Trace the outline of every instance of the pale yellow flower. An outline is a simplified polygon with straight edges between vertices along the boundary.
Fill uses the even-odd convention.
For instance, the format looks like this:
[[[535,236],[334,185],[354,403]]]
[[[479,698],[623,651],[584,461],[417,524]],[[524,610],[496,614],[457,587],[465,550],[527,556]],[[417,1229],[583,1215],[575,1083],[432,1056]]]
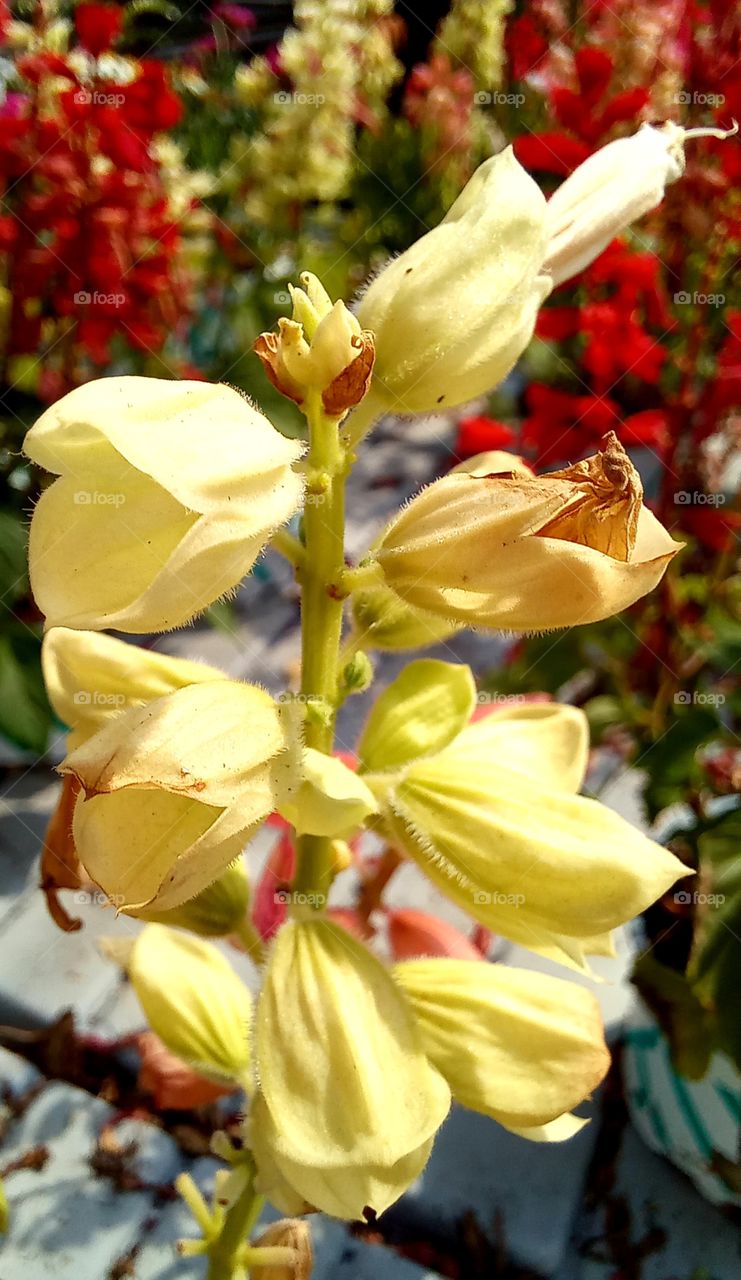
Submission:
[[[238,584],[277,527],[289,519],[301,504],[302,482],[293,469],[303,446],[280,435],[246,399],[228,386],[133,377],[114,377],[83,384],[47,410],[26,436],[25,451],[37,464],[59,477],[41,496],[32,518],[29,554],[30,576],[35,599],[50,626],[58,625],[99,630],[108,627],[135,632],[162,631],[182,625]]]
[[[448,1082],[455,1099],[468,1108],[489,1115],[504,1126],[526,1136],[542,1137],[541,1128],[555,1137],[569,1136],[568,1122],[548,1131],[548,1126],[566,1116],[598,1086],[608,1069],[610,1058],[605,1042],[599,1005],[594,995],[582,986],[540,973],[505,966],[452,959],[418,959],[395,966],[394,975],[412,1002],[428,1056]]]
[[[460,625],[519,631],[542,631],[597,621],[621,611],[654,588],[680,546],[643,503],[640,477],[613,433],[608,434],[600,453],[569,468],[535,477],[515,467],[493,473],[473,461],[466,470],[453,472],[421,492],[387,528],[375,553],[387,585],[407,604]]]
[[[362,1219],[365,1212],[380,1213],[401,1194],[424,1166],[434,1134],[447,1113],[451,1096],[445,1082],[424,1056],[411,1012],[389,973],[364,946],[327,920],[316,918],[292,921],[278,933],[259,1000],[255,1032],[260,1095],[252,1114],[250,1136],[265,1190],[284,1212],[295,1212],[296,1202],[304,1201],[337,1217]]]

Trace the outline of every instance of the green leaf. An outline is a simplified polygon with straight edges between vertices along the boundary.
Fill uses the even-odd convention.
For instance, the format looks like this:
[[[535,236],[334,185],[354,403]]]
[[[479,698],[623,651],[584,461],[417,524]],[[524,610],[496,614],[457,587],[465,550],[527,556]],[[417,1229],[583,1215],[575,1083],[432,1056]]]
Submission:
[[[660,963],[650,953],[639,958],[631,978],[662,1028],[669,1042],[674,1067],[680,1075],[693,1080],[701,1079],[707,1070],[713,1046],[710,1037],[710,1016],[684,975]]]
[[[9,608],[18,599],[25,595],[28,590],[27,561],[27,534],[22,518],[17,514],[10,511],[0,510],[0,604],[4,608]]]
[[[369,771],[380,772],[397,768],[418,757],[433,754],[447,746],[469,721],[476,702],[476,689],[470,668],[461,664],[453,664],[431,659],[423,659],[410,663],[379,697],[372,709],[358,747],[361,768]]]
[[[636,763],[649,773],[644,799],[651,818],[673,803],[685,801],[689,790],[699,786],[703,777],[702,769],[696,758],[697,749],[715,736],[719,730],[719,719],[716,711],[709,707],[695,705],[676,717],[663,737],[645,750]]]
[[[700,837],[699,846],[703,879],[706,887],[704,911],[701,917],[698,946],[690,967],[693,990],[712,1009],[716,1039],[719,1047],[728,1054],[741,1070],[741,911],[741,808],[726,814],[708,831]]]
[[[53,717],[46,695],[40,666],[41,639],[29,631],[18,631],[0,635],[0,732],[18,745],[41,755],[46,749]]]

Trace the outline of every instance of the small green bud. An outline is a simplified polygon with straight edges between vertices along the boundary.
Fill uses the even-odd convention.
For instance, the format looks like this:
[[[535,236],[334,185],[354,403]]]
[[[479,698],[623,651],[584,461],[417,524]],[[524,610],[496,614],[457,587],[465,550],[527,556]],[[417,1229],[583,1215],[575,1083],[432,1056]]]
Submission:
[[[341,688],[343,693],[348,694],[364,692],[372,682],[373,676],[373,666],[371,660],[365,652],[361,651],[353,655],[342,671],[341,680]]]
[[[159,923],[187,930],[201,937],[222,937],[237,931],[245,919],[250,899],[249,883],[244,863],[240,856],[221,877],[194,898],[175,908],[163,911],[144,911],[136,913],[137,917],[153,923]]]

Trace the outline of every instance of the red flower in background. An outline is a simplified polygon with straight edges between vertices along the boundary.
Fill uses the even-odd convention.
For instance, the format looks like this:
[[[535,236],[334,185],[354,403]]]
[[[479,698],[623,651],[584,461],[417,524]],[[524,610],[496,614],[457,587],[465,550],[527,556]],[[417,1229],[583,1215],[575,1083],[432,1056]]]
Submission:
[[[7,100],[0,112],[13,126],[0,130],[0,189],[5,197],[0,229],[0,252],[8,256],[4,274],[13,300],[7,354],[41,356],[39,394],[52,400],[89,375],[85,362],[99,367],[109,363],[114,336],[136,350],[158,352],[186,312],[185,284],[175,266],[181,237],[151,144],[158,133],[173,127],[183,113],[180,100],[170,87],[165,67],[152,59],[132,64],[133,77],[123,85],[97,76],[83,83],[68,60],[44,51],[22,59],[17,66],[29,86],[27,92]],[[89,53],[104,53],[121,29],[122,11],[113,5],[78,5],[74,15],[79,39]]]
[[[74,11],[74,22],[79,42],[83,48],[96,57],[111,47],[121,31],[123,22],[123,11],[115,5],[106,4],[85,3],[77,5]]]
[[[512,448],[516,441],[516,434],[511,427],[486,415],[481,414],[468,416],[460,419],[457,426],[457,433],[453,451],[459,459],[464,459],[486,451]]]

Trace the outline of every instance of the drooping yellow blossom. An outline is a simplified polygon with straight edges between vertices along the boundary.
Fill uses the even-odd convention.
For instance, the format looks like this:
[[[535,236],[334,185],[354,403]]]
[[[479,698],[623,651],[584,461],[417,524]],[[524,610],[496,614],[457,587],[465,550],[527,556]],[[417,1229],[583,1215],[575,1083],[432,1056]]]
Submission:
[[[586,725],[583,713],[571,707],[526,704],[505,708],[465,728],[444,750],[398,769],[365,777],[378,797],[383,831],[392,845],[414,860],[444,893],[485,926],[528,947],[582,966],[596,939],[643,910],[688,870],[679,860],[604,805],[578,795],[586,761]]]
[[[613,432],[608,434],[600,453],[573,466],[536,478],[514,468],[493,474],[472,464],[430,485],[406,507],[383,534],[376,555],[387,585],[407,603],[461,625],[520,631],[542,631],[597,621],[623,610],[655,587],[680,546],[643,504],[641,479]]]
[[[211,944],[158,924],[149,924],[139,934],[126,958],[125,967],[151,1028],[172,1052],[201,1074],[218,1083],[232,1082],[245,1085],[251,1060],[248,1037],[252,1014],[252,1002],[249,992],[221,952]]]
[[[605,1075],[610,1059],[605,1043],[599,1005],[594,995],[582,986],[543,974],[502,965],[450,959],[419,959],[396,965],[394,975],[413,1004],[426,1053],[447,1081],[456,1100],[472,1110],[485,1113],[515,1132],[535,1138],[568,1136],[569,1124],[548,1128],[590,1095]]]
[[[207,664],[161,654],[98,632],[55,627],[46,632],[42,645],[42,666],[47,695],[56,714],[72,732],[71,744],[79,743],[95,732],[121,711],[140,706],[188,685],[226,679],[222,671]]]
[[[26,436],[25,451],[36,463],[59,476],[38,501],[31,524],[29,559],[32,591],[48,625],[143,632],[167,630],[185,623],[239,583],[275,529],[289,519],[301,504],[302,482],[292,468],[302,452],[299,443],[283,438],[245,398],[228,386],[135,377],[114,377],[83,384],[47,410]]]
[[[75,806],[73,832],[78,855],[87,872],[121,910],[134,911],[142,908],[171,909],[194,897],[226,869],[274,807],[273,762],[286,748],[285,731],[279,708],[264,690],[224,679],[189,686],[117,716],[71,752],[60,769],[78,780],[84,793]]]
[[[321,918],[292,921],[278,933],[258,1005],[254,1042],[261,1090],[251,1117],[250,1136],[265,1192],[287,1213],[303,1201],[341,1218],[358,1219],[380,1213],[401,1194],[425,1164],[433,1136],[449,1109],[450,1093],[440,1074],[426,1061],[411,1012],[389,973],[365,947],[335,925]]]

